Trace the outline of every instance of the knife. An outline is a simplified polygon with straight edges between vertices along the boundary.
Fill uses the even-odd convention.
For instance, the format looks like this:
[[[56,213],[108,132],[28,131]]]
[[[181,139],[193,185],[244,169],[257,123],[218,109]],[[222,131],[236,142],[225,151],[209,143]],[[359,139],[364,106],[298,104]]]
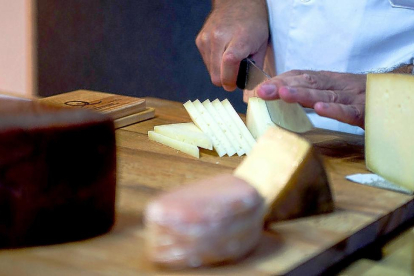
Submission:
[[[296,103],[287,103],[282,100],[274,100],[270,101],[265,101],[271,120],[277,125],[294,132],[301,133],[311,130],[313,126],[302,106]],[[253,60],[249,58],[246,58],[241,61],[236,82],[237,87],[241,89],[253,90],[257,85],[271,78],[270,76],[257,66]]]

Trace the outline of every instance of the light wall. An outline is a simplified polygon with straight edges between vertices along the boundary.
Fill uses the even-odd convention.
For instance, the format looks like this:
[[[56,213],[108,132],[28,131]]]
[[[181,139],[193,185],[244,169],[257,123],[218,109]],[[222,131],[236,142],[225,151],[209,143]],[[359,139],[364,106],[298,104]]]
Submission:
[[[0,91],[11,92],[26,95],[36,95],[36,72],[34,48],[35,43],[34,28],[33,22],[35,17],[34,12],[34,0],[0,0]]]

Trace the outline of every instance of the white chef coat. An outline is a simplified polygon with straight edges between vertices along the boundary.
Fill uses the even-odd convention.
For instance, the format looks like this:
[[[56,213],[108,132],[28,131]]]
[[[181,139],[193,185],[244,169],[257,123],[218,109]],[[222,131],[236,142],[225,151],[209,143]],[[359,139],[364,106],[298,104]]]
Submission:
[[[393,7],[392,2],[399,0],[267,0],[271,33],[271,41],[275,75],[294,69],[313,70],[322,70],[353,73],[387,72],[406,64],[414,64],[414,8],[414,0],[403,0],[405,7]],[[341,123],[335,120],[323,118],[312,112],[309,116],[316,127],[326,128],[353,133],[364,133],[362,129]]]

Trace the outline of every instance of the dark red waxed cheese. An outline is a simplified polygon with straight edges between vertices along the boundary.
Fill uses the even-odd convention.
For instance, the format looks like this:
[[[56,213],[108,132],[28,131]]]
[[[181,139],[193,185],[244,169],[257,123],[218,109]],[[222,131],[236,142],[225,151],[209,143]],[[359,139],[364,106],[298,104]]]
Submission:
[[[114,126],[112,119],[103,115],[83,110],[70,110],[48,106],[31,101],[0,99],[0,247],[13,247],[57,243],[87,238],[107,232],[112,226],[114,222],[116,174],[116,158]]]

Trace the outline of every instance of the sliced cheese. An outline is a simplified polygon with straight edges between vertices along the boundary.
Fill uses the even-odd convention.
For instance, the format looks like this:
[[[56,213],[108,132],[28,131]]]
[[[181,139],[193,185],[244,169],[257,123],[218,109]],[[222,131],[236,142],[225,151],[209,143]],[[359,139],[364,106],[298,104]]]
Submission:
[[[184,105],[185,108],[189,114],[192,120],[203,132],[209,136],[212,141],[214,149],[215,149],[217,153],[220,157],[224,156],[227,152],[224,146],[218,138],[216,134],[212,128],[207,123],[202,115],[195,106],[192,101],[187,101]]]
[[[222,131],[230,142],[233,147],[238,155],[239,156],[243,155],[245,152],[231,130],[231,126],[234,124],[229,125],[225,122],[229,120],[228,116],[221,116],[218,111],[212,103],[207,99],[202,103],[203,105],[215,120],[219,126]]]
[[[157,142],[185,153],[197,158],[199,158],[199,150],[197,146],[182,142],[152,131],[148,131],[148,135],[149,139]]]
[[[271,127],[260,138],[248,157],[246,157],[234,172],[235,176],[243,179],[256,188],[259,193],[265,200],[267,210],[266,221],[276,221],[289,219],[332,211],[334,206],[327,176],[321,159],[309,142],[297,135],[281,128]]]
[[[246,123],[247,127],[255,139],[257,139],[264,134],[269,127],[273,127],[277,126],[272,122],[265,102],[263,99],[256,97],[250,97],[248,102],[248,106],[246,116]]]
[[[196,100],[192,102],[196,108],[201,116],[202,116],[208,127],[211,131],[217,138],[220,144],[223,145],[224,149],[225,149],[228,156],[232,156],[236,153],[236,149],[232,146],[230,142],[225,135],[214,118],[207,110],[199,100]]]
[[[231,104],[228,100],[229,99],[226,99],[222,101],[222,103],[228,115],[232,120],[233,122],[242,134],[244,139],[246,140],[250,147],[250,150],[245,152],[247,153],[248,155],[251,149],[256,143],[256,141],[246,126]]]
[[[396,184],[414,191],[414,126],[413,122],[414,114],[414,76],[410,75],[388,74],[369,74],[367,78],[366,95],[365,126],[365,145],[366,165],[369,170]]]
[[[288,103],[281,100],[274,100],[272,101],[266,101],[266,107],[272,121],[279,126],[294,132],[301,133],[307,132],[313,128],[313,126],[311,122],[303,108],[297,103]]]
[[[237,141],[239,147],[241,147],[243,152],[245,153],[250,151],[251,147],[246,139],[244,138],[243,133],[237,126],[232,119],[228,114],[225,108],[222,103],[219,99],[215,99],[212,103],[219,115],[223,120],[227,128],[233,135]]]
[[[189,122],[190,123],[182,123],[163,125],[155,126],[154,129],[155,132],[171,138],[179,141],[207,149],[212,150],[213,148],[212,142],[210,138],[204,133],[193,123]]]

